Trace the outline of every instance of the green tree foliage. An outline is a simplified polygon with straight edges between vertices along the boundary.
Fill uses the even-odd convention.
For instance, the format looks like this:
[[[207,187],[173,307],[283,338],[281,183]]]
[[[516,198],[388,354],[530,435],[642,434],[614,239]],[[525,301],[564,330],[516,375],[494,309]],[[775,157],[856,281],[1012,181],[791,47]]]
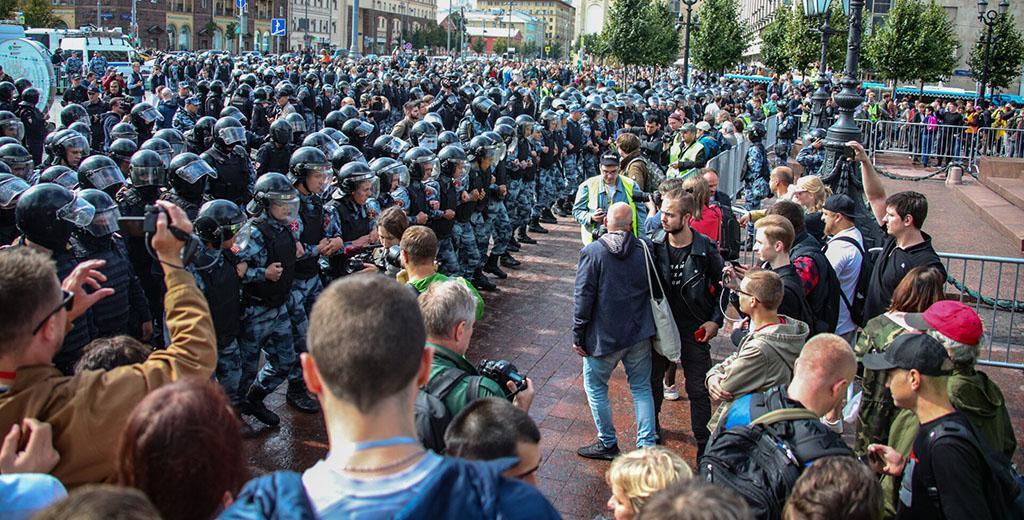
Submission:
[[[520,47],[522,48],[517,48],[517,54],[525,58],[531,58],[536,57],[539,53],[538,45],[533,41],[527,41]]]
[[[748,43],[749,31],[740,19],[737,0],[704,0],[698,10],[700,25],[696,34],[691,34],[691,56],[695,65],[700,69],[711,72],[723,72],[739,63]]]
[[[587,55],[599,58],[607,58],[610,54],[610,49],[607,43],[603,37],[603,33],[592,33],[594,34],[581,35],[577,40],[575,47],[576,50],[583,48]]]
[[[993,28],[993,44],[990,50],[989,83],[993,90],[1007,88],[1021,73],[1022,65],[1024,65],[1024,39],[1017,27],[1012,15],[1006,14]],[[984,64],[984,43],[981,32],[977,41],[971,51],[967,63],[976,79],[980,80],[983,76]]]
[[[50,28],[58,21],[57,17],[53,14],[52,6],[49,0],[21,0],[17,5],[17,10],[24,12],[26,26],[34,28]],[[0,10],[4,6],[0,4]]]
[[[837,72],[844,68],[847,46],[849,20],[843,11],[842,2],[838,0],[833,0],[830,7],[830,15],[829,24],[831,29],[839,32],[834,32],[830,37],[828,49],[826,55],[827,69]],[[866,29],[869,18],[865,18],[865,25],[862,26]],[[818,47],[820,50],[820,34],[818,36],[819,40]],[[865,53],[861,52],[862,62]],[[820,26],[820,22],[816,25]]]
[[[679,48],[679,34],[675,27],[675,14],[663,3],[657,0],[615,0],[608,12],[604,32],[597,39],[607,47],[607,52],[603,52],[601,44],[595,45],[596,49],[591,48],[588,41],[587,51],[595,55],[614,56],[623,65],[666,65],[675,59]],[[562,55],[553,51],[552,54],[558,56]]]
[[[492,49],[495,54],[505,54],[509,47],[507,38],[498,38],[493,45]]]
[[[470,47],[472,51],[480,55],[485,49],[486,44],[483,38],[478,37],[471,42]]]
[[[957,63],[956,52],[960,45],[955,33],[953,23],[948,17],[942,7],[932,0],[926,7],[922,16],[922,22],[919,32],[919,39],[922,47],[921,58],[916,79],[923,82],[935,82],[947,78],[952,72]]]
[[[955,52],[958,46],[951,23],[941,7],[933,2],[926,4],[919,0],[898,0],[884,19],[884,24],[868,38],[864,50],[873,71],[881,79],[895,82],[906,80],[930,82],[939,80],[949,75],[956,63]]]
[[[765,26],[761,33],[760,60],[766,67],[780,73],[791,70],[791,61],[786,46],[788,23],[788,17],[784,15],[785,9],[781,9],[776,12],[775,18]]]
[[[788,29],[786,37],[786,46],[792,68],[803,73],[808,71],[812,64],[820,61],[820,50],[821,46],[820,35],[816,30],[820,25],[816,20],[812,20],[803,13],[802,6],[795,9],[787,9],[789,18]]]
[[[561,42],[553,42],[547,45],[550,46],[550,52],[546,53],[548,58],[559,58],[563,57],[563,48]]]
[[[229,40],[234,40],[236,36],[236,31],[239,25],[235,22],[231,22],[226,25],[224,37]]]

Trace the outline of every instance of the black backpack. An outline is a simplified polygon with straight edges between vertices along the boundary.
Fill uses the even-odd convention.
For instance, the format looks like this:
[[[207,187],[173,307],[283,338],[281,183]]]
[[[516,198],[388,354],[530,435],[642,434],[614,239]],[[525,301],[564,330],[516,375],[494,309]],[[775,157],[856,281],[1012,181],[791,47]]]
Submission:
[[[839,240],[853,244],[862,255],[862,260],[854,294],[852,300],[848,298],[842,290],[840,290],[840,295],[844,304],[849,311],[852,322],[861,327],[865,326],[867,321],[864,310],[868,288],[871,281],[871,277],[874,266],[874,257],[863,249],[860,243],[851,237],[843,236],[839,236],[834,239]]]
[[[736,426],[722,432],[712,440],[700,461],[699,473],[705,481],[730,488],[745,498],[755,518],[773,520],[781,518],[786,500],[803,470],[818,458],[829,456],[852,456],[852,453],[839,436],[822,425],[817,414],[804,408],[781,408],[761,415],[747,425]],[[763,395],[769,401],[774,393],[781,395],[779,386]],[[738,402],[732,406],[747,404]],[[807,427],[811,422],[817,425]]]
[[[720,207],[722,214],[719,249],[724,260],[735,260],[739,258],[741,251],[740,227],[737,219],[732,212],[732,208],[719,205],[716,201],[712,201],[712,204]]]
[[[807,301],[813,313],[815,319],[808,323],[810,330],[809,337],[821,333],[835,333],[838,322],[841,290],[841,286],[836,272],[821,250],[804,243],[795,243],[791,252],[791,259],[795,260],[800,257],[805,256],[813,261],[819,272],[819,281],[814,291],[822,291],[826,298],[816,306],[813,300],[814,293],[807,295]]]
[[[415,424],[418,437],[425,447],[438,453],[443,453],[445,448],[444,435],[455,414],[448,409],[444,401],[455,387],[466,377],[472,378],[467,391],[467,402],[474,400],[479,396],[480,376],[473,376],[455,368],[447,367],[430,379],[418,392],[415,403]]]

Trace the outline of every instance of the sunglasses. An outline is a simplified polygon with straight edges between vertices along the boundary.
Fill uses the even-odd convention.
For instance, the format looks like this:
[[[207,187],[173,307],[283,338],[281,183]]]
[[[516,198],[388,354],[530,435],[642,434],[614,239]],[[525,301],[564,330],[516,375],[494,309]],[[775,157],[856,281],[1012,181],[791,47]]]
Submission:
[[[38,333],[46,322],[48,320],[62,309],[69,311],[73,308],[74,302],[74,293],[62,289],[62,302],[44,317],[38,325],[33,329],[32,334],[33,336]]]

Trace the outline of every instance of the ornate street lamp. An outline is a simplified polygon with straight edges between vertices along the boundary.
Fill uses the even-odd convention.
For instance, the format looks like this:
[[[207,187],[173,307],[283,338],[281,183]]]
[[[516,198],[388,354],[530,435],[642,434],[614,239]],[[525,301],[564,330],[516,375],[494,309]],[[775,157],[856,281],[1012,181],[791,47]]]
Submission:
[[[684,23],[682,20],[682,13],[678,13],[678,22],[676,25],[676,31],[685,26],[684,57],[684,86],[688,88],[689,80],[689,73],[690,37],[691,29],[696,29],[698,24],[698,19],[691,19],[692,8],[696,4],[698,0],[680,0],[680,4],[686,6],[686,19]]]
[[[1001,0],[998,6],[998,12],[994,9],[988,9],[988,4],[987,0],[978,0],[978,20],[986,26],[986,34],[984,38],[985,43],[983,61],[983,71],[978,94],[979,101],[985,98],[989,77],[991,47],[994,43],[993,38],[993,27],[1004,17],[1008,10],[1009,4],[1009,0]]]
[[[822,23],[818,30],[821,35],[821,47],[819,67],[819,76],[817,80],[818,89],[812,94],[812,117],[810,122],[812,128],[825,128],[827,121],[825,107],[828,100],[831,96],[831,83],[826,75],[826,65],[828,44],[832,35],[843,31],[831,28],[829,24],[831,0],[803,0],[804,14],[812,18],[821,17]]]

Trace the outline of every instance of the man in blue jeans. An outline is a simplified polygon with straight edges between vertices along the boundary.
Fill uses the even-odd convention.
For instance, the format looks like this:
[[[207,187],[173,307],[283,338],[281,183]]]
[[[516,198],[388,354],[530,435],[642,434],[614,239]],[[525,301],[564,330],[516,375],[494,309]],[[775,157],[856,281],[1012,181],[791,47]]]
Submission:
[[[574,294],[574,351],[584,358],[584,386],[598,432],[598,441],[578,449],[578,455],[588,458],[611,460],[619,453],[611,406],[608,400],[608,382],[616,365],[622,361],[634,401],[637,424],[637,447],[655,445],[655,408],[650,384],[651,370],[651,338],[657,333],[651,308],[647,261],[641,239],[632,235],[633,211],[628,204],[622,202],[611,205],[606,222],[607,233],[582,249],[578,266]]]

